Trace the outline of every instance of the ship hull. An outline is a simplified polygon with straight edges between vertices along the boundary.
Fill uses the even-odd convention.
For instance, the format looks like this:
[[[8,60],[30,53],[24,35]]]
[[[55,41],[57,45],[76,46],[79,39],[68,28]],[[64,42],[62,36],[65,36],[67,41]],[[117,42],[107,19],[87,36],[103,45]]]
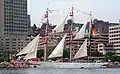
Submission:
[[[62,62],[36,62],[32,63],[31,67],[40,68],[102,68],[104,64],[108,64],[106,63],[71,63],[67,62],[69,63],[65,62],[66,63]]]

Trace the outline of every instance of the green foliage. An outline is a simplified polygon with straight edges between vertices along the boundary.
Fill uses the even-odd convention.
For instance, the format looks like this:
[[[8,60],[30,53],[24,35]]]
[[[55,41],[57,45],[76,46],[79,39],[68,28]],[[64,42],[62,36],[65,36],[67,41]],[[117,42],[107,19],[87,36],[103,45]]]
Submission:
[[[0,58],[0,62],[4,62],[4,58]]]
[[[98,52],[93,52],[92,51],[91,56],[98,57],[102,57],[104,55],[102,53]]]
[[[4,58],[4,61],[9,62],[10,62],[10,59],[8,58]]]
[[[120,63],[120,56],[113,56],[114,60],[115,61],[119,61]]]
[[[119,61],[120,63],[120,56],[107,56],[106,59],[106,61],[111,60],[112,62]]]
[[[112,56],[116,53],[109,52],[108,53],[107,52],[105,56]]]
[[[8,58],[0,58],[0,62],[2,62],[7,61],[5,62],[10,62],[10,59]]]
[[[63,53],[63,57],[65,58],[69,58],[70,57],[69,53],[69,49],[65,47]]]
[[[110,52],[106,53],[105,57],[106,55],[106,61],[111,60],[112,62],[119,61],[120,63],[120,56],[115,56],[115,53]]]

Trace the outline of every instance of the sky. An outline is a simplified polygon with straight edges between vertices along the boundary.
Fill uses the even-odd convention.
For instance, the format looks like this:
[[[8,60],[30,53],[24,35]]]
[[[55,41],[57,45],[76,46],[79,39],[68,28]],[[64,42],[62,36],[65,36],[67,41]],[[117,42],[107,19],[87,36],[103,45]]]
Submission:
[[[89,15],[82,13],[83,12],[89,13],[91,10],[92,12],[93,19],[97,19],[101,20],[108,21],[115,23],[115,22],[119,22],[120,16],[120,0],[28,0],[28,14],[32,15],[31,16],[31,25],[35,24],[34,23],[38,25],[36,26],[40,26],[40,25],[42,21],[43,20],[41,20],[44,15],[47,8],[49,8],[49,10],[54,10],[54,12],[50,13],[49,11],[49,17],[50,23],[54,24],[52,25],[56,25],[58,24],[64,19],[67,14],[69,14],[72,6],[75,8],[74,15],[74,21],[80,23],[85,23],[90,20],[90,19]],[[83,11],[81,12],[77,12],[78,10]],[[69,16],[68,19],[70,18]]]

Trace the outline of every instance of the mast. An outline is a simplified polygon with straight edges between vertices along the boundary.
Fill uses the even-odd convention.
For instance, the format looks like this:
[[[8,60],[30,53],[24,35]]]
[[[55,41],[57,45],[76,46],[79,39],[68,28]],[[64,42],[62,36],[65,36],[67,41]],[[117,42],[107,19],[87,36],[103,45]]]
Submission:
[[[90,24],[92,24],[92,14],[91,10],[89,15],[90,17],[89,30],[89,38],[88,36],[89,43],[89,47],[88,45],[89,51],[89,55],[88,60],[90,63],[91,53],[91,34],[90,36],[91,32]]]
[[[47,29],[48,31],[49,19],[48,14],[49,8],[47,8],[46,14],[47,22],[45,30],[45,43],[44,56],[44,63],[46,61],[46,57],[47,47],[47,39],[48,33]],[[48,2],[48,4],[49,4],[49,3]]]
[[[71,63],[72,55],[72,30],[73,24],[74,12],[74,7],[72,5],[72,11],[70,15],[72,20],[71,26],[70,29],[70,34],[71,32],[70,39],[70,61]]]

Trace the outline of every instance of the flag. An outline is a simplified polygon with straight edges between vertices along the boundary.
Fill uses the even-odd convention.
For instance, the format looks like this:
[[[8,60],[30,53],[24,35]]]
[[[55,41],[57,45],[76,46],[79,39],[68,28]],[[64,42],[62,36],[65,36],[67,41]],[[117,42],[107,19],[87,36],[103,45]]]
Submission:
[[[74,7],[72,7],[72,11],[70,12],[70,16],[73,16],[74,11]]]
[[[52,13],[52,10],[49,10],[50,13]]]
[[[47,44],[47,40],[48,42],[47,38],[46,40],[42,40],[41,39],[40,44]]]
[[[78,13],[80,11],[75,11]]]
[[[70,11],[70,16],[74,16],[73,15]]]
[[[47,10],[44,16],[44,18],[47,18],[48,16],[48,12]]]
[[[96,35],[97,32],[95,27],[92,22],[92,21],[91,19],[89,29],[90,33],[89,38],[90,38]]]

